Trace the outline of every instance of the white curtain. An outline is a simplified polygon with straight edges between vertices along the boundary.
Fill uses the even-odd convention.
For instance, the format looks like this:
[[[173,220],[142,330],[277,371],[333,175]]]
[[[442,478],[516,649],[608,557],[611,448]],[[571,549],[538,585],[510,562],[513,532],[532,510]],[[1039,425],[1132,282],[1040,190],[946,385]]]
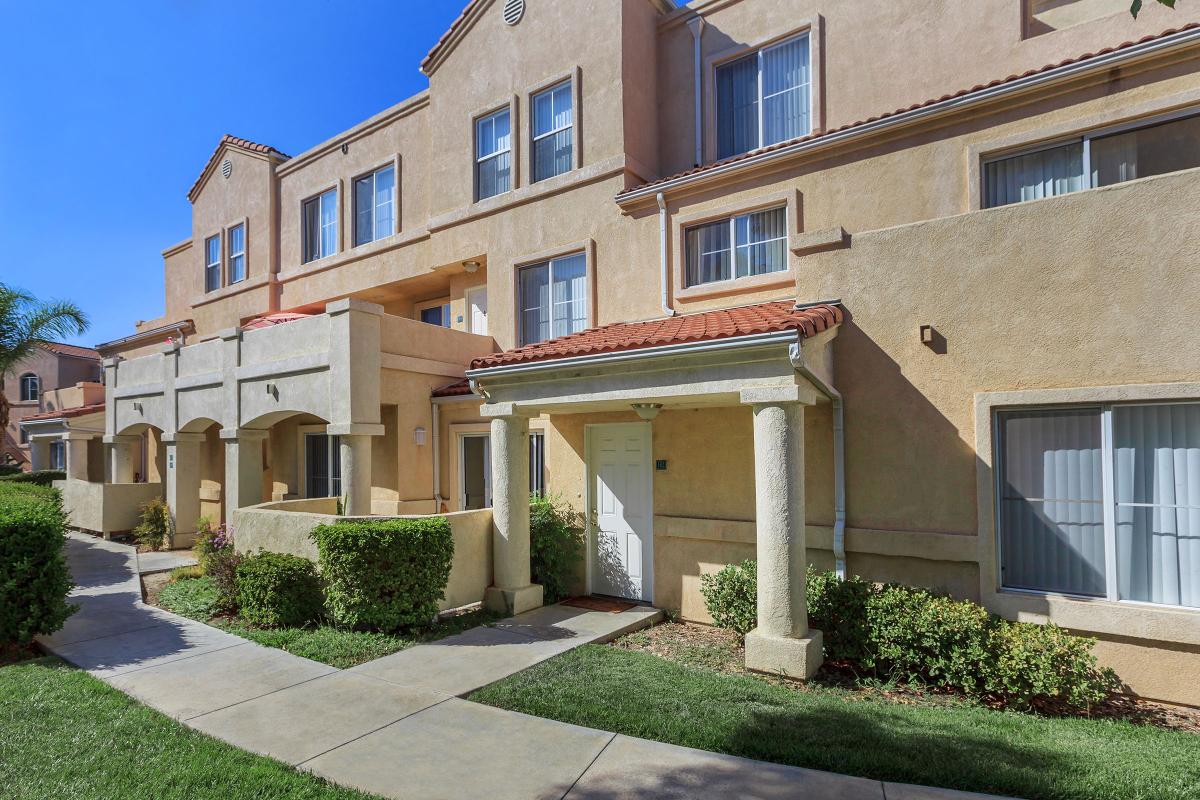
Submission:
[[[992,207],[1065,194],[1084,189],[1082,141],[986,163],[985,174],[985,207]]]
[[[736,241],[737,245],[736,270],[737,277],[751,276],[786,270],[786,209],[782,207],[739,216],[735,220]]]
[[[1126,133],[1092,140],[1090,144],[1090,155],[1092,179],[1092,186],[1103,186],[1135,179],[1138,175],[1138,131],[1133,131]]]
[[[337,195],[336,189],[328,192],[321,196],[320,203],[321,227],[321,249],[319,255],[322,257],[330,255],[337,251]]]
[[[511,136],[509,112],[505,110],[477,122],[476,140],[477,166],[477,184],[478,200],[509,191],[511,183]]]
[[[570,82],[546,91],[534,97],[534,182],[570,171],[572,167],[573,124],[573,105]]]
[[[360,245],[372,241],[375,237],[374,233],[373,188],[374,176],[370,175],[356,180],[354,187],[355,211],[355,244]]]
[[[395,175],[394,167],[389,167],[374,174],[374,239],[382,238],[394,234],[394,197]]]
[[[1113,408],[1113,422],[1118,584],[1121,598],[1166,604],[1200,607],[1200,403],[1139,406],[1120,406]]]
[[[1009,412],[1001,416],[1002,433],[1001,528],[1002,584],[1009,587],[1101,596],[1106,594],[1103,504],[1101,409]]]
[[[686,235],[686,286],[693,286],[716,281],[731,279],[731,252],[730,229],[728,219],[714,223],[688,228]]]
[[[758,113],[758,55],[754,54],[721,67],[716,71],[717,95],[717,158],[725,158],[752,150],[759,146]]]
[[[579,254],[554,260],[551,265],[553,285],[552,289],[553,303],[553,337],[559,337],[583,330],[586,326],[586,262],[584,254]]]
[[[761,145],[765,146],[803,136],[810,132],[809,119],[809,94],[810,90],[809,67],[809,41],[806,35],[763,51],[762,58],[763,132]]]
[[[521,268],[520,275],[521,331],[521,342],[522,346],[551,338],[550,329],[549,276],[549,264]]]

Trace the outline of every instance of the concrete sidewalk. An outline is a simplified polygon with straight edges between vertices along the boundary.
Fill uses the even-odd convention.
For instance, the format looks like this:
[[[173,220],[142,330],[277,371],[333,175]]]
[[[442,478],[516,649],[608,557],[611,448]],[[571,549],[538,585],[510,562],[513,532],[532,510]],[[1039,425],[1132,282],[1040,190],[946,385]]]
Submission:
[[[543,798],[603,800],[622,798],[722,798],[888,800],[959,800],[980,795],[888,783],[737,758],[593,730],[472,703],[459,696],[586,642],[602,641],[645,624],[658,612],[646,608],[615,614],[552,606],[342,671],[237,637],[141,603],[137,558],[131,547],[71,534],[66,555],[78,585],[71,599],[82,607],[57,634],[40,641],[51,652],[187,725],[244,749],[266,755],[347,786],[392,798]]]

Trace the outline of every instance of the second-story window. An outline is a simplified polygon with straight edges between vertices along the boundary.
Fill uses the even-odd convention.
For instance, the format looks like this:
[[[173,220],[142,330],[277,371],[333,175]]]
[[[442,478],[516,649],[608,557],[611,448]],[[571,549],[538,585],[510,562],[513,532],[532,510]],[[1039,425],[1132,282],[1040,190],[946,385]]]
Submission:
[[[19,390],[20,401],[25,402],[30,402],[37,401],[40,396],[40,379],[36,374],[30,373],[26,373],[20,377]]]
[[[786,207],[780,207],[744,214],[692,227],[686,230],[686,286],[692,286],[782,271],[787,268]]]
[[[305,263],[334,254],[337,250],[337,188],[329,190],[318,196],[306,201],[303,206],[303,234],[304,248],[303,259]]]
[[[205,292],[211,292],[220,288],[222,284],[221,267],[221,237],[217,235],[205,239]]]
[[[389,166],[354,180],[355,227],[355,246],[361,245],[394,234],[395,204],[394,192],[395,186],[395,166]]]
[[[533,96],[532,100],[533,114],[533,182],[544,180],[571,170],[573,165],[573,113],[572,84],[569,80]]]
[[[451,327],[451,308],[449,303],[441,303],[443,304],[434,305],[420,310],[420,318],[422,322],[442,327]]]
[[[985,162],[983,170],[983,206],[987,208],[1072,193],[1078,191],[1200,166],[1200,114],[1144,126],[1082,136],[1057,144]]]
[[[716,69],[717,110],[717,158],[722,159],[805,135],[811,132],[811,102],[810,51],[808,34],[803,34],[722,65]]]
[[[520,342],[521,346],[582,331],[587,325],[587,293],[586,260],[584,252],[521,268],[519,274]]]
[[[509,191],[511,187],[511,135],[509,110],[507,108],[477,120],[475,141],[476,159],[476,200],[482,200]]]
[[[239,282],[246,278],[246,252],[245,227],[244,222],[229,229],[228,282],[231,284]]]

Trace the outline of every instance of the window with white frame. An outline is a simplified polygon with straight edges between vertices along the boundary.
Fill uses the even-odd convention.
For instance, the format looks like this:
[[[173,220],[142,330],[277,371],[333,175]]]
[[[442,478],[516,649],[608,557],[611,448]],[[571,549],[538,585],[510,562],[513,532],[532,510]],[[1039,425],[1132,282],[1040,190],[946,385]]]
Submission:
[[[1200,114],[1138,126],[1108,129],[1013,155],[985,160],[983,167],[983,207],[988,208],[1060,195],[1200,166]]]
[[[40,379],[36,374],[30,373],[26,373],[21,376],[19,380],[19,393],[20,401],[25,402],[29,402],[38,401],[40,397]]]
[[[1200,402],[1101,405],[1088,407],[1003,411],[998,416],[999,525],[1002,587],[1063,593],[1176,606],[1200,607]]]
[[[510,191],[511,185],[511,134],[509,109],[506,108],[476,120],[475,140],[476,160],[475,170],[476,176],[476,200],[481,200]]]
[[[811,72],[809,35],[805,33],[721,65],[715,71],[717,110],[716,114],[717,158],[722,159],[809,134],[811,130]]]
[[[65,442],[60,439],[49,442],[49,470],[64,471],[66,462]]]
[[[573,109],[572,82],[568,80],[533,96],[532,101],[532,136],[533,183],[571,171],[573,165]]]
[[[222,283],[221,256],[221,235],[215,235],[205,239],[205,292],[211,292],[221,288]]]
[[[246,279],[246,253],[245,224],[234,225],[228,232],[229,242],[228,247],[229,251],[228,260],[229,265],[228,274],[228,283],[233,284]]]
[[[355,246],[362,245],[392,235],[395,231],[395,166],[389,166],[354,180],[355,227]]]
[[[451,327],[451,305],[447,302],[423,308],[419,311],[420,320],[428,324],[436,325],[442,327]]]
[[[341,489],[340,436],[319,432],[304,434],[305,496],[309,498],[341,497]]]
[[[685,230],[685,283],[687,287],[787,270],[786,206],[742,214],[690,227]]]
[[[303,203],[303,259],[305,263],[337,253],[337,189],[333,188]]]
[[[525,345],[563,336],[583,330],[587,325],[587,281],[586,258],[583,252],[520,268],[518,275],[518,287],[520,314],[520,345]]]

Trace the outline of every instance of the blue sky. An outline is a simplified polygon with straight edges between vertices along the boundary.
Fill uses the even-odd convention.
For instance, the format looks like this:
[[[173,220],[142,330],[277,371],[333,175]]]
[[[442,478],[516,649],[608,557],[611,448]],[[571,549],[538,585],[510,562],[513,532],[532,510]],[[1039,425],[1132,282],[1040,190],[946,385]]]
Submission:
[[[0,233],[0,281],[26,288],[41,297],[73,299],[92,317],[92,328],[76,342],[90,345],[132,333],[134,321],[163,314],[162,249],[191,235],[187,193],[223,133],[231,133],[296,154],[427,86],[416,65],[461,10],[466,0],[300,0],[230,3],[211,0],[69,0],[65,3],[35,3],[0,0]]]

